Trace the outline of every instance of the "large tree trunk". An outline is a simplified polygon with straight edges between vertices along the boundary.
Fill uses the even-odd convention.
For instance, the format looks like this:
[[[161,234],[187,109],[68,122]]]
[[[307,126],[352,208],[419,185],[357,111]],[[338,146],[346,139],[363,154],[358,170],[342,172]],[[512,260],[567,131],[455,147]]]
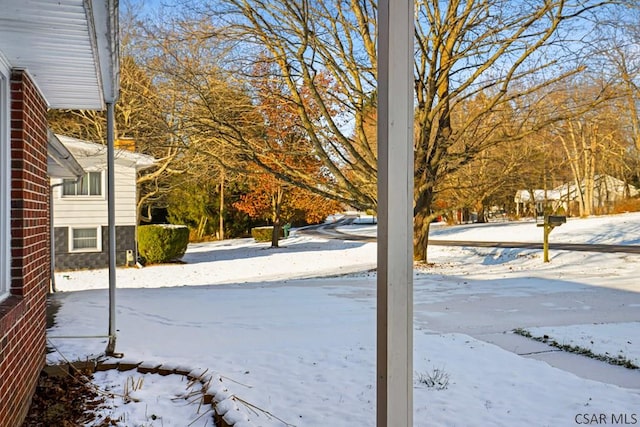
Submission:
[[[414,218],[414,236],[413,240],[414,260],[426,263],[428,262],[427,255],[429,235],[429,231],[431,220],[422,215],[419,215]]]
[[[271,246],[273,248],[279,248],[279,240],[282,223],[281,216],[281,208],[283,195],[284,191],[282,187],[279,187],[274,195],[273,194],[272,201],[273,213],[272,217],[273,221],[273,226]]]
[[[431,206],[433,199],[433,193],[430,191],[426,191],[417,196],[415,203],[414,212],[413,237],[413,248],[414,260],[417,261],[427,262],[427,254],[430,224],[434,217],[430,214]]]
[[[225,176],[224,171],[225,170],[221,171],[220,184],[219,217],[219,239],[224,241],[224,198]]]
[[[486,223],[487,221],[487,214],[486,209],[484,203],[479,203],[478,207],[477,208],[477,222],[480,223]]]
[[[281,226],[279,218],[275,221],[274,221],[272,234],[271,247],[274,248],[278,248],[279,246],[279,235],[281,230]]]
[[[432,211],[435,187],[440,177],[439,170],[447,151],[451,144],[450,138],[452,130],[449,103],[443,101],[440,114],[435,125],[435,130],[432,136],[433,127],[426,111],[419,111],[418,120],[422,122],[417,139],[417,144],[414,154],[415,163],[414,170],[414,260],[427,262],[427,254],[429,227],[431,222],[434,218]],[[448,79],[444,79],[437,87],[439,99],[448,99],[449,83]]]

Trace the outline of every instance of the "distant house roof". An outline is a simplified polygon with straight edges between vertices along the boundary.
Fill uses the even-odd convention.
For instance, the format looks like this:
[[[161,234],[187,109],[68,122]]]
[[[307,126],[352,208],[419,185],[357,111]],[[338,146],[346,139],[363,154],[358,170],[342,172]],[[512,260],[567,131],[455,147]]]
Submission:
[[[117,101],[119,84],[119,59],[118,0],[58,0],[52,1],[16,0],[2,0],[0,18],[0,51],[9,63],[10,68],[26,70],[36,83],[50,108],[86,109],[101,110],[105,108],[105,104]]]
[[[533,199],[535,202],[539,202],[556,200],[560,200],[561,196],[560,192],[556,190],[549,190],[537,189],[533,191]],[[531,191],[527,190],[517,190],[516,195],[514,201],[518,203],[528,203],[532,201]]]
[[[639,193],[638,189],[634,186],[612,176],[604,174],[606,175],[596,175],[594,178],[594,186],[596,193],[600,194],[604,197],[608,193],[613,196],[613,195],[620,196],[624,195],[628,192],[630,197],[636,197]],[[555,188],[562,194],[564,199],[575,200],[578,196],[577,186],[574,184],[565,184]],[[580,186],[584,189],[584,183]]]
[[[84,175],[85,171],[68,149],[59,139],[56,135],[49,131],[48,138],[48,159],[47,172],[50,177],[55,178],[73,178],[77,179]]]
[[[608,175],[596,175],[594,178],[594,190],[597,196],[604,201],[614,201],[628,194],[631,198],[640,194],[639,190],[634,186],[612,176]],[[550,190],[545,190],[539,189],[533,190],[534,199],[536,202],[549,201],[562,201],[575,200],[580,196],[576,185],[567,183]],[[528,190],[517,190],[514,200],[517,203],[527,203],[531,202],[531,192]],[[584,181],[581,185],[583,190],[585,187]]]
[[[76,159],[95,157],[97,165],[106,167],[107,157],[107,146],[102,144],[82,140],[62,135],[56,135],[60,141],[73,155]],[[116,163],[124,164],[130,167],[135,167],[136,170],[142,170],[151,167],[156,163],[156,159],[151,156],[145,154],[134,152],[124,149],[115,149],[115,159]]]

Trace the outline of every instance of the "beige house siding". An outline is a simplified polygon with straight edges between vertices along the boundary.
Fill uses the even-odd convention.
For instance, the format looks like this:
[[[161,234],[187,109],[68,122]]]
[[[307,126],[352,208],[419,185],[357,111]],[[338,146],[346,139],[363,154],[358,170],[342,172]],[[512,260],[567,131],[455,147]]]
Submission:
[[[62,186],[58,185],[54,190],[54,205],[53,210],[55,227],[79,227],[103,225],[107,225],[107,217],[106,170],[100,170],[92,167],[86,160],[78,159],[79,163],[88,171],[100,171],[102,175],[102,196],[62,196]],[[115,164],[115,209],[116,225],[136,225],[136,171],[132,167]],[[61,184],[62,180],[52,180],[52,185]]]

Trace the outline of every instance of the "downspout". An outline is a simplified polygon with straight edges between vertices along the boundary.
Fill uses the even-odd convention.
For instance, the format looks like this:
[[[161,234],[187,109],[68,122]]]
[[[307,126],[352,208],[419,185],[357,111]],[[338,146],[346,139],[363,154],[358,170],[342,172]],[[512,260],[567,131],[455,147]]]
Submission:
[[[54,190],[55,188],[63,185],[63,182],[50,185],[50,190],[49,197],[50,195],[49,208],[50,232],[50,293],[54,293],[57,292],[55,281],[55,238],[54,215]]]
[[[116,338],[116,317],[115,304],[116,282],[116,241],[115,218],[115,172],[114,167],[115,163],[114,130],[114,103],[107,103],[107,167],[108,171],[107,178],[108,208],[108,249],[109,271],[109,319],[108,334],[109,338],[105,354],[109,356],[117,357],[121,355],[115,354]]]

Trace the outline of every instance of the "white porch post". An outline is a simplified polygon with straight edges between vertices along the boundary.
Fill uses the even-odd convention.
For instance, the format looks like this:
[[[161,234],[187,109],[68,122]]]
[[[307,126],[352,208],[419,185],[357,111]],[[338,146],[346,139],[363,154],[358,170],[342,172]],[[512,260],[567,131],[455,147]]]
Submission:
[[[378,77],[378,223],[377,296],[377,427],[409,427],[413,425],[413,250],[412,239],[413,219],[413,67],[414,39],[413,0],[381,0],[379,4]]]

